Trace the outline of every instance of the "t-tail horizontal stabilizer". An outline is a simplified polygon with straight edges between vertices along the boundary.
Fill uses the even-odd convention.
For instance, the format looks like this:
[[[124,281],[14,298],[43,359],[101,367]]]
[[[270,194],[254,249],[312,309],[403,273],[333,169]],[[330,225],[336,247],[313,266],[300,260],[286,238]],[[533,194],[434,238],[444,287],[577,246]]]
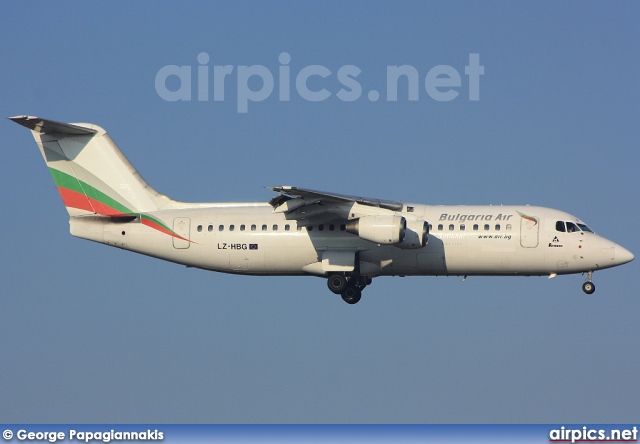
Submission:
[[[105,131],[97,125],[84,123],[63,123],[32,116],[14,116],[11,120],[31,130],[64,203],[70,216],[97,215],[115,217],[129,217],[136,214],[153,211],[175,202],[157,192],[143,179]]]

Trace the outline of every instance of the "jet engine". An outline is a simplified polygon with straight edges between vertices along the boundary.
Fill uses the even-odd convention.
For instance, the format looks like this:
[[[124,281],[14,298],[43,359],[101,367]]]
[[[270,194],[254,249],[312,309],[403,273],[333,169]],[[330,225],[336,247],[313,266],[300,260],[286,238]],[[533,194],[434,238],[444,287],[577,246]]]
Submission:
[[[363,239],[380,244],[396,244],[404,240],[406,233],[406,227],[407,221],[403,216],[395,215],[371,215],[349,221],[346,225],[346,231],[357,235]]]
[[[425,221],[421,219],[416,219],[412,220],[407,220],[406,227],[406,234],[404,240],[395,246],[404,249],[417,249],[425,247],[427,244],[429,236],[429,224]]]

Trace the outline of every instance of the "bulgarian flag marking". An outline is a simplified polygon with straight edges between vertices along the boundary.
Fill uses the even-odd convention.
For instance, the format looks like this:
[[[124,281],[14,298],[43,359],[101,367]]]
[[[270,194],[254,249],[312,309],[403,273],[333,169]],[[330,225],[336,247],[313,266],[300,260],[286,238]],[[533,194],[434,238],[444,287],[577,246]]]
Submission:
[[[116,217],[129,216],[139,216],[142,224],[156,230],[173,237],[190,242],[192,241],[181,236],[176,233],[159,220],[146,214],[137,213],[122,204],[99,190],[73,176],[62,172],[53,168],[49,168],[50,171],[64,204],[67,207],[79,209],[104,216]]]
[[[538,224],[538,218],[531,216],[526,215],[522,213],[518,212],[518,213],[522,218],[530,221],[534,223],[534,226]]]

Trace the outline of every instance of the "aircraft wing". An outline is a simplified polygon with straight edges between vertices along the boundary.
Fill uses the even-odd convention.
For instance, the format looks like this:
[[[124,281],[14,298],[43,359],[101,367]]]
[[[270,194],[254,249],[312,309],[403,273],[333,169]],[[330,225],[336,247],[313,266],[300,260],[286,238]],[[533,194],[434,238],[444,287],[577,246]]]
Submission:
[[[336,219],[351,219],[362,214],[385,214],[402,210],[404,205],[400,202],[327,192],[289,186],[266,187],[280,194],[269,201],[275,212],[285,213],[288,219],[295,219],[299,221],[305,221],[302,225],[324,222]]]
[[[285,196],[289,196],[293,198],[301,198],[308,201],[321,202],[341,203],[350,202],[356,202],[363,205],[378,207],[394,211],[401,211],[404,205],[400,202],[356,196],[325,192],[302,188],[289,186],[266,187]],[[271,201],[281,198],[283,196],[278,196]]]

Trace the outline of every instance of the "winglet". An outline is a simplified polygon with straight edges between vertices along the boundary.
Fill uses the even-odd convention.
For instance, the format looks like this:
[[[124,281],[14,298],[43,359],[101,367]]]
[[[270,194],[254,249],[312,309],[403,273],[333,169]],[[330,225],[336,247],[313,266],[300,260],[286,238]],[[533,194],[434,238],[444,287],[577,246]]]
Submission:
[[[42,134],[53,135],[63,135],[67,136],[92,135],[99,131],[92,129],[70,124],[43,119],[33,116],[15,116],[13,117],[9,117],[9,119],[31,130]]]

